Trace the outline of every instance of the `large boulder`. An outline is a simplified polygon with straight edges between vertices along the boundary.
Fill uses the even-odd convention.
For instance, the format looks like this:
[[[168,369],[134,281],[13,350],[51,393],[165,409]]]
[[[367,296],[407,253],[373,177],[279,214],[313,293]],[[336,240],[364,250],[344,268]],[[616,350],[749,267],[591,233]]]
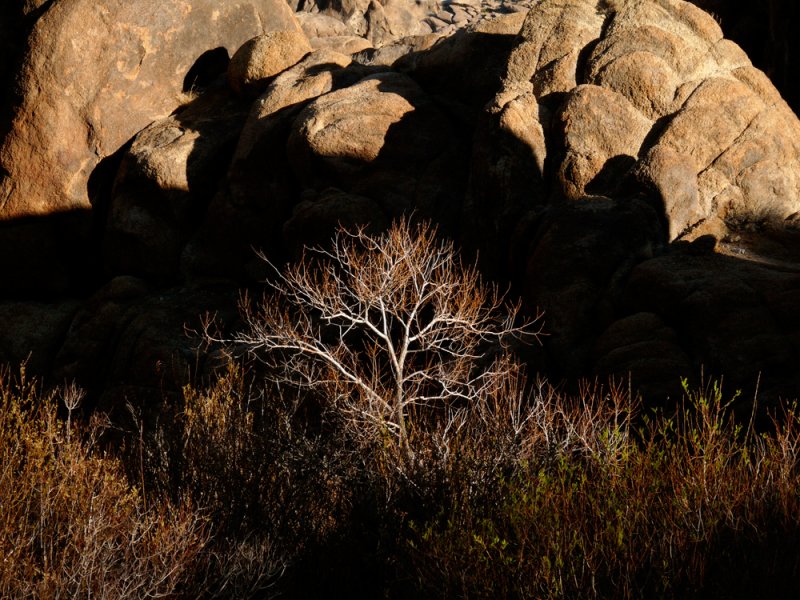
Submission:
[[[238,49],[232,58],[227,72],[229,84],[239,94],[249,93],[256,95],[264,90],[270,79],[297,63],[312,50],[304,33],[297,30],[288,31],[271,31],[250,39]]]
[[[118,416],[126,412],[126,405],[158,407],[166,398],[177,399],[183,386],[209,375],[217,365],[209,355],[202,352],[202,322],[204,313],[216,314],[218,326],[233,326],[237,321],[236,301],[237,292],[230,288],[174,288],[167,290],[152,289],[145,281],[132,277],[116,277],[90,297],[77,312],[62,339],[62,345],[55,358],[54,375],[58,381],[75,381],[80,385],[95,392],[93,399],[103,411]]]
[[[796,249],[800,204],[800,122],[762,72],[752,66],[742,49],[724,37],[717,21],[688,2],[677,0],[622,0],[604,3],[569,0],[541,0],[530,9],[507,61],[499,90],[484,109],[482,132],[489,131],[494,143],[480,137],[464,219],[473,245],[508,265],[528,303],[545,310],[550,336],[545,343],[560,373],[575,376],[586,373],[625,375],[627,369],[646,374],[638,379],[651,389],[676,378],[679,371],[713,364],[717,372],[738,371],[738,383],[757,377],[758,368],[789,387],[797,382],[787,373],[799,352],[793,334],[774,327],[773,310],[763,296],[747,294],[732,302],[723,292],[708,295],[709,305],[690,305],[665,292],[676,275],[691,261],[695,280],[723,290],[721,268],[733,270],[736,260],[696,260],[668,243],[698,240],[692,252],[706,247],[713,258],[714,238],[727,239],[744,231],[789,232],[781,239]],[[656,306],[631,295],[627,281],[635,274],[637,294],[649,289],[664,302]],[[770,281],[770,263],[749,266],[765,286],[792,286]],[[653,265],[645,284],[638,265]],[[696,336],[683,326],[697,319]],[[485,230],[493,241],[487,244],[478,239]],[[681,305],[681,323],[673,311]],[[653,316],[632,318],[637,312]]]
[[[296,17],[302,29],[310,40],[317,38],[349,36],[353,33],[345,23],[335,17],[326,14],[306,12],[301,12],[296,13]]]
[[[281,231],[300,195],[300,186],[292,175],[288,162],[286,147],[294,120],[302,109],[313,99],[334,89],[348,86],[368,74],[362,67],[350,68],[351,58],[336,52],[321,49],[310,54],[299,63],[276,77],[261,96],[253,103],[241,133],[223,185],[212,200],[201,228],[184,250],[182,257],[182,270],[189,277],[246,277],[248,263],[258,269],[261,261],[255,261],[254,249],[263,250],[272,256],[279,254],[283,245]]]
[[[291,168],[306,189],[319,190],[332,185],[353,193],[374,199],[387,214],[395,217],[413,212],[441,223],[444,230],[453,231],[463,196],[466,162],[463,153],[465,142],[448,116],[424,90],[408,76],[395,73],[380,73],[363,79],[347,88],[331,92],[313,101],[297,116],[287,147]]]
[[[157,413],[168,402],[176,403],[181,399],[184,385],[206,381],[222,363],[218,355],[209,351],[202,333],[204,316],[213,315],[219,331],[241,325],[238,319],[237,302],[239,295],[236,289],[225,287],[177,288],[151,293],[136,302],[126,314],[112,353],[106,358],[108,366],[103,392],[98,401],[102,411],[118,414],[124,412],[126,400],[135,406],[146,406]]]
[[[643,394],[649,404],[666,404],[679,400],[683,392],[681,380],[694,372],[695,368],[683,347],[677,331],[665,323],[658,314],[647,312],[637,312],[623,317],[613,322],[597,339],[592,352],[593,371],[595,375],[602,377],[628,377],[628,383]]]
[[[508,15],[493,15],[489,18],[481,19],[433,45],[430,50],[411,52],[394,63],[397,70],[407,73],[431,93],[439,94],[478,109],[482,108],[497,93],[508,66],[509,54],[518,42],[517,36],[524,21],[524,13],[513,13]]]
[[[180,256],[184,246],[205,218],[207,208],[225,174],[249,109],[249,104],[238,99],[225,88],[217,87],[206,92],[168,117],[153,123],[137,134],[123,158],[114,182],[103,243],[104,272],[113,275],[134,275],[161,282],[168,282],[177,276]]]
[[[86,185],[93,170],[103,158],[112,154],[144,126],[169,114],[181,101],[185,80],[195,62],[210,49],[225,48],[230,56],[248,38],[268,31],[300,29],[284,0],[213,1],[207,0],[141,0],[133,3],[122,0],[56,0],[46,5],[47,9],[34,25],[19,82],[24,96],[0,152],[0,217],[4,220],[91,207]]]
[[[681,250],[643,262],[634,269],[625,286],[623,301],[630,310],[655,313],[675,332],[692,367],[683,377],[697,376],[703,370],[707,377],[723,377],[731,393],[737,389],[746,391],[741,400],[748,404],[757,392],[763,405],[768,407],[781,396],[785,399],[800,394],[800,371],[796,368],[800,354],[800,322],[796,310],[800,296],[800,267],[766,268],[760,263],[708,251],[696,251],[699,240]],[[672,361],[680,358],[674,349],[661,355],[661,360]],[[608,366],[608,358],[600,358],[597,365]],[[673,384],[680,375],[673,372]]]
[[[607,88],[591,85],[581,85],[571,90],[556,117],[554,136],[563,150],[557,157],[556,183],[563,198],[576,201],[587,194],[602,194],[612,191],[614,184],[636,160],[644,140],[653,125],[623,96]]]
[[[671,238],[712,232],[723,236],[727,227],[766,222],[778,227],[791,226],[800,216],[800,189],[797,174],[800,167],[800,122],[761,72],[754,68],[739,47],[725,38],[714,18],[682,0],[630,0],[601,4],[560,0],[544,0],[529,11],[517,46],[510,56],[501,95],[534,92],[543,108],[556,115],[549,147],[556,153],[545,158],[552,165],[560,190],[567,198],[578,199],[585,193],[608,193],[642,159],[650,164],[637,170],[651,173],[641,193],[649,193],[669,178],[656,163],[697,183],[696,190],[689,190],[687,196],[698,199],[695,208],[686,209],[686,189],[680,201],[662,198]]]
[[[295,168],[304,180],[339,179],[346,180],[375,161],[387,145],[387,134],[390,128],[398,124],[414,112],[413,96],[419,97],[423,94],[410,79],[394,74],[381,74],[364,80],[343,90],[328,94],[314,101],[299,117],[289,142],[289,148]]]

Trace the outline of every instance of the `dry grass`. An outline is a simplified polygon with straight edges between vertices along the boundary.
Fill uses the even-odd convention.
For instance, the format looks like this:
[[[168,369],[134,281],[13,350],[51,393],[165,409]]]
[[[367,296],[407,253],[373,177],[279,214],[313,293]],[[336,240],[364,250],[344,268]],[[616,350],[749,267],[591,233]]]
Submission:
[[[530,384],[507,346],[498,343],[493,360],[484,359],[492,341],[536,334],[529,323],[516,329],[515,309],[458,262],[451,245],[437,243],[429,229],[400,225],[381,238],[339,233],[332,250],[320,250],[279,277],[272,294],[255,307],[245,305],[246,330],[230,345],[231,351],[247,350],[260,361],[265,393],[236,419],[250,432],[252,419],[269,415],[256,439],[271,440],[248,458],[238,459],[270,482],[269,493],[242,484],[242,473],[213,485],[247,490],[249,508],[260,506],[260,521],[272,523],[274,548],[283,548],[289,577],[282,583],[301,597],[336,589],[339,593],[363,596],[609,598],[664,597],[748,597],[768,589],[777,598],[800,582],[800,473],[798,469],[800,425],[791,410],[780,416],[770,434],[760,435],[733,422],[719,385],[686,393],[685,405],[673,415],[643,413],[623,390],[587,386],[577,397],[567,397],[545,383]],[[229,433],[215,465],[226,455],[239,456],[238,433]],[[197,414],[228,414],[213,394]],[[273,515],[300,514],[288,529]],[[402,362],[408,347],[417,363]],[[304,403],[317,409],[304,414]],[[308,580],[313,571],[318,588]]]
[[[95,451],[94,446],[101,427],[97,419],[85,428],[57,418],[58,394],[41,396],[35,384],[25,379],[24,368],[20,377],[12,380],[7,371],[0,374],[0,558],[0,596],[7,598],[146,598],[171,597],[182,587],[194,567],[206,539],[202,518],[186,507],[164,504],[148,508],[139,490],[128,484],[119,461]],[[76,406],[75,390],[69,390],[63,397],[71,413]]]
[[[686,405],[673,415],[643,413],[622,389],[587,386],[579,396],[567,396],[543,382],[528,386],[519,371],[508,369],[507,392],[461,411],[456,419],[413,413],[409,438],[415,464],[396,463],[377,438],[372,445],[349,433],[350,413],[335,408],[311,415],[300,402],[248,386],[253,379],[241,368],[233,367],[205,391],[188,390],[182,438],[189,463],[183,487],[212,507],[216,524],[229,523],[227,543],[242,539],[261,545],[262,555],[243,554],[213,571],[227,589],[254,590],[265,587],[290,597],[313,597],[330,591],[351,597],[668,598],[708,598],[791,597],[800,581],[800,422],[791,410],[776,420],[773,432],[759,434],[732,421],[722,389],[713,385],[699,392],[687,390]]]
[[[356,597],[679,598],[791,597],[800,581],[800,422],[793,411],[779,416],[771,433],[757,434],[732,422],[719,387],[687,393],[686,404],[676,415],[642,414],[621,390],[592,387],[570,398],[544,383],[526,385],[520,372],[509,369],[506,393],[461,411],[457,419],[412,418],[409,441],[417,461],[400,472],[380,444],[366,445],[349,433],[347,411],[312,411],[294,396],[283,395],[233,364],[204,390],[186,389],[186,406],[160,438],[161,467],[146,462],[145,478],[170,488],[144,496],[128,483],[119,460],[96,449],[97,424],[85,427],[56,417],[56,397],[41,397],[30,383],[3,378],[0,417],[0,596],[13,598],[130,597],[312,597],[327,591]],[[204,506],[203,514],[164,501],[166,492]]]
[[[591,386],[570,397],[544,382],[529,382],[500,333],[514,331],[513,309],[454,260],[451,246],[437,244],[426,229],[416,239],[407,227],[391,233],[400,238],[379,243],[358,237],[340,238],[355,255],[327,254],[327,270],[318,275],[305,265],[277,282],[280,301],[245,315],[250,327],[228,351],[251,357],[249,367],[234,360],[204,387],[186,387],[183,401],[153,429],[141,422],[125,445],[124,460],[98,450],[99,421],[84,425],[75,418],[81,392],[72,388],[44,397],[24,378],[0,377],[0,596],[14,598],[103,597],[248,598],[252,597],[525,598],[794,598],[800,582],[800,422],[793,408],[776,417],[771,431],[759,433],[734,421],[720,385],[685,391],[685,404],[670,415],[645,411],[620,388]],[[415,347],[414,359],[401,368],[398,350],[435,331],[432,346]],[[449,294],[427,293],[439,281],[450,282]],[[494,356],[484,360],[487,339]]]

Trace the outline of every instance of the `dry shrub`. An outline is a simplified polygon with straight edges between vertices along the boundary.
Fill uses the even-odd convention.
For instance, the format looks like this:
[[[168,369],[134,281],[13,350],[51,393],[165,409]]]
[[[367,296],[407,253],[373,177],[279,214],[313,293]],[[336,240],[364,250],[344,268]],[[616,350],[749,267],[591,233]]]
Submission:
[[[257,303],[245,298],[241,309],[246,328],[230,340],[208,334],[211,342],[223,342],[232,354],[251,355],[264,379],[265,397],[254,403],[233,389],[203,392],[203,402],[189,393],[185,416],[186,472],[200,468],[191,478],[203,490],[225,499],[232,488],[250,498],[246,504],[282,548],[294,548],[295,554],[280,553],[288,561],[317,564],[349,555],[355,563],[366,553],[375,561],[374,544],[391,554],[409,515],[428,516],[441,505],[441,496],[463,491],[476,497],[502,472],[520,460],[527,424],[532,420],[525,402],[525,379],[510,349],[537,341],[537,322],[524,319],[495,286],[484,284],[474,267],[463,266],[451,242],[439,241],[433,228],[399,223],[381,237],[339,230],[330,249],[313,249],[274,280],[268,293]],[[224,468],[225,457],[242,472]],[[226,433],[234,422],[237,432]],[[238,502],[230,497],[222,506]]]
[[[621,387],[585,386],[576,396],[567,396],[545,382],[529,382],[513,354],[514,347],[536,339],[537,330],[471,269],[462,267],[452,245],[437,241],[431,229],[400,224],[380,238],[340,232],[331,249],[313,251],[277,278],[264,300],[243,303],[245,331],[225,343],[230,355],[251,359],[249,372],[235,362],[204,390],[185,390],[185,406],[177,415],[161,453],[170,493],[189,496],[207,509],[215,528],[206,558],[207,595],[241,597],[274,592],[293,597],[435,597],[580,598],[789,597],[800,581],[800,423],[791,409],[778,418],[772,433],[759,435],[733,421],[719,385],[686,392],[686,404],[672,416],[644,413]]]
[[[194,570],[205,541],[203,520],[187,507],[162,503],[148,508],[139,490],[129,485],[119,461],[94,449],[101,425],[97,419],[85,427],[57,418],[57,402],[63,399],[71,415],[79,398],[74,388],[62,394],[41,395],[35,383],[25,379],[24,369],[15,381],[5,370],[0,375],[0,555],[0,596],[7,598],[145,598],[172,597],[197,575]]]
[[[145,432],[136,442],[144,445],[131,454],[132,472],[144,465],[144,479],[161,495],[188,498],[208,516],[210,538],[201,557],[205,574],[203,596],[213,598],[244,598],[269,596],[288,565],[316,540],[324,538],[342,521],[350,493],[341,480],[346,469],[337,463],[337,455],[342,454],[336,438],[310,432],[304,419],[297,416],[299,408],[296,398],[286,398],[254,377],[240,364],[231,360],[208,385],[184,387],[183,406],[169,419],[164,419],[156,431]]]
[[[399,222],[383,235],[372,237],[363,232],[338,231],[330,249],[309,249],[301,261],[280,273],[260,302],[242,301],[242,315],[247,327],[231,339],[221,340],[233,348],[242,348],[267,366],[267,377],[272,383],[322,398],[324,416],[345,429],[352,445],[368,451],[380,450],[385,469],[406,477],[415,470],[432,443],[447,455],[450,438],[471,420],[495,418],[489,406],[508,403],[511,417],[520,419],[520,369],[509,352],[512,347],[537,341],[539,330],[535,322],[521,317],[518,305],[509,304],[497,287],[483,282],[475,268],[463,265],[452,243],[438,240],[432,227]]]

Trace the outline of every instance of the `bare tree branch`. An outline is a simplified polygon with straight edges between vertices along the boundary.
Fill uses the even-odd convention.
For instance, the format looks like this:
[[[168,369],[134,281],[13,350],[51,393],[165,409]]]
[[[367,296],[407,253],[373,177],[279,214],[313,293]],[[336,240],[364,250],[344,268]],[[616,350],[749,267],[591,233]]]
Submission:
[[[275,370],[278,383],[322,390],[339,408],[351,416],[362,435],[389,433],[396,451],[407,460],[415,457],[410,442],[409,417],[420,409],[438,409],[452,421],[445,430],[457,430],[464,425],[459,420],[465,406],[477,405],[504,387],[510,363],[505,358],[510,344],[536,342],[540,333],[539,316],[531,320],[521,318],[518,304],[508,304],[496,286],[483,283],[475,267],[463,267],[452,243],[437,241],[435,229],[425,225],[413,229],[406,223],[398,223],[384,236],[372,237],[363,232],[338,231],[331,249],[309,249],[299,263],[290,267],[270,284],[271,290],[255,305],[243,297],[242,311],[246,329],[225,342],[238,344]]]

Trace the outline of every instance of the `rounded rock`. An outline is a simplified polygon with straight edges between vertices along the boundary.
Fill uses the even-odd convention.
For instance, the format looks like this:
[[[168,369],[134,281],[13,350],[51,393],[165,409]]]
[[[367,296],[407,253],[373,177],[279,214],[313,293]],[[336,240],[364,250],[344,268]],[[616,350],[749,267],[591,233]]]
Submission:
[[[227,74],[229,84],[233,90],[240,94],[257,93],[263,91],[271,78],[298,63],[312,48],[303,32],[288,30],[268,32],[250,39],[237,50],[230,62]]]

